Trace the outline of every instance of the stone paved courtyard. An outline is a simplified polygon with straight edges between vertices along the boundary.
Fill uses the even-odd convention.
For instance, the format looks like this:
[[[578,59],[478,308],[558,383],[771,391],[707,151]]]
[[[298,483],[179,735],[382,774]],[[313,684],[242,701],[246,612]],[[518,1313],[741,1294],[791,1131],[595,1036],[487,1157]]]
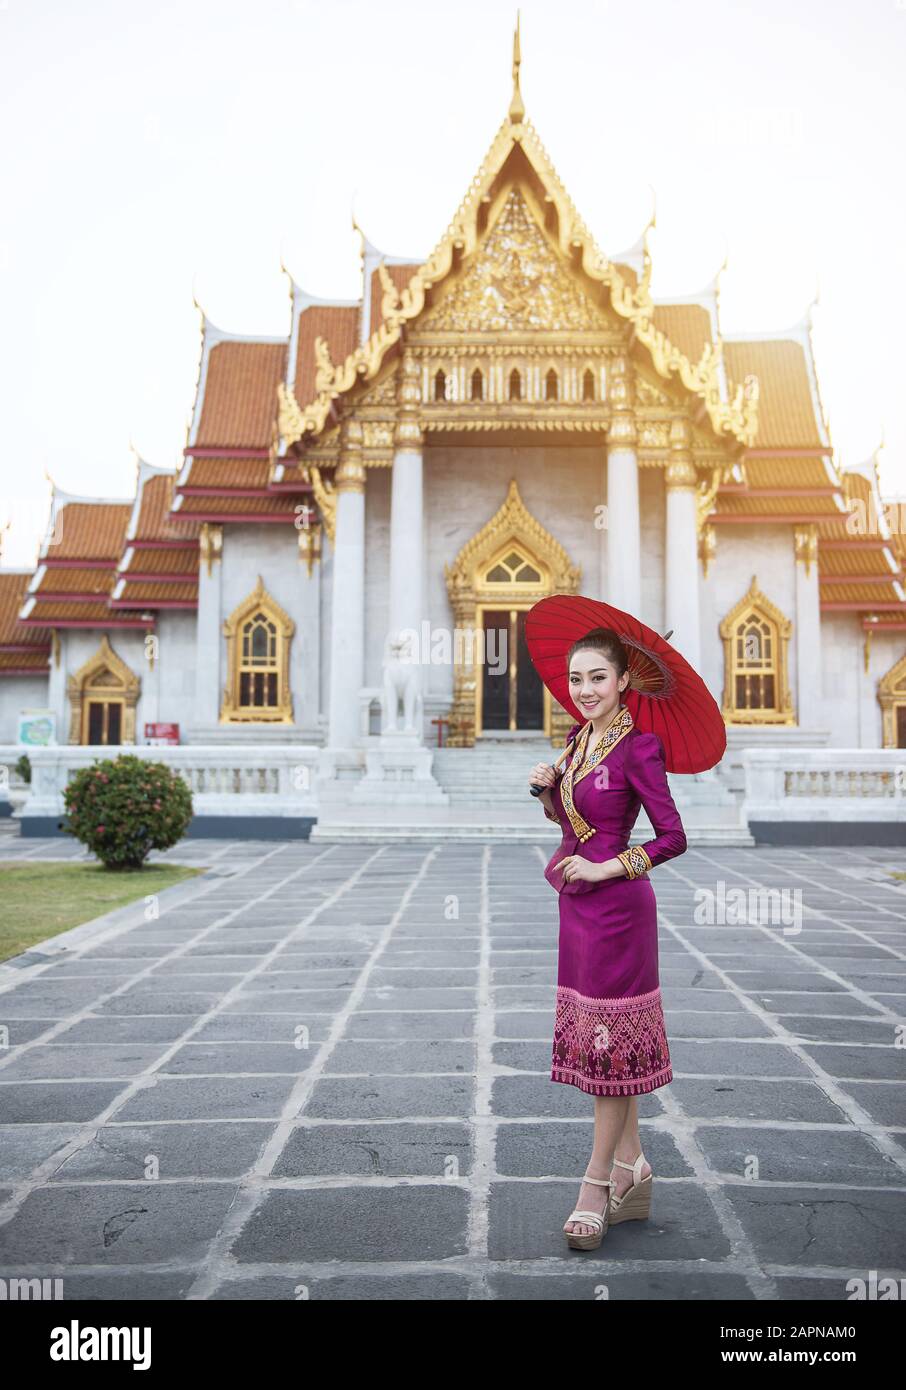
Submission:
[[[9,1048],[0,1051],[0,1276],[63,1276],[66,1298],[221,1299],[599,1299],[699,1299],[845,1299],[848,1279],[906,1275],[906,1048],[906,883],[889,876],[906,855],[891,850],[696,849],[652,872],[661,914],[659,962],[675,1081],[638,1101],[644,1146],[656,1176],[651,1221],[613,1227],[597,1253],[568,1251],[561,1233],[591,1149],[592,1098],[549,1080],[558,917],[556,896],[541,875],[550,844],[390,845],[187,841],[163,858],[209,866],[205,874],[160,896],[158,917],[142,901],[0,968],[0,1024],[9,1028]],[[747,889],[750,920],[767,890],[786,893],[783,921],[720,921],[737,888]],[[0,860],[79,857],[74,844],[3,836]],[[702,921],[697,888],[714,893],[718,922]]]

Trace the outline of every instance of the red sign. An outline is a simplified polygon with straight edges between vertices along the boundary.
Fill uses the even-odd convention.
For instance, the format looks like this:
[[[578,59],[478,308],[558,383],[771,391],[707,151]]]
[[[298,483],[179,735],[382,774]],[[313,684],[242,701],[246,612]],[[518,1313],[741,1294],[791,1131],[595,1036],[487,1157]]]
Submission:
[[[180,744],[179,731],[179,725],[175,723],[144,723],[145,744],[152,746],[175,745]]]

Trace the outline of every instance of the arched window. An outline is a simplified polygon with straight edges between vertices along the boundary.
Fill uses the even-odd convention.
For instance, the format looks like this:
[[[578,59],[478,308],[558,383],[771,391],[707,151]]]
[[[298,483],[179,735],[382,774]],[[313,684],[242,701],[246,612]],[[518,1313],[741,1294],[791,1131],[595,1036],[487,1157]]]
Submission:
[[[881,680],[878,687],[878,697],[882,711],[882,747],[887,748],[906,749],[906,656],[902,656]]]
[[[536,565],[519,549],[513,548],[497,560],[485,573],[483,582],[487,584],[505,584],[538,585],[543,584],[543,577]]]
[[[511,372],[509,378],[509,399],[512,401],[517,401],[522,399],[522,381],[520,373],[515,367]]]
[[[728,723],[794,723],[791,695],[787,686],[787,650],[792,624],[760,591],[754,575],[749,591],[720,625],[725,651],[725,682],[722,714]]]
[[[471,375],[470,393],[472,401],[480,401],[484,399],[484,380],[483,375],[480,369],[476,368]]]
[[[447,380],[445,372],[440,368],[436,374],[434,380],[434,397],[435,401],[443,401],[447,399]]]
[[[255,590],[233,613],[224,625],[224,634],[227,639],[227,684],[221,718],[222,722],[254,721],[291,723],[293,719],[289,677],[289,650],[295,624],[268,593],[260,577]]]
[[[596,399],[594,374],[590,368],[585,370],[582,381],[582,397],[583,401],[593,401]]]
[[[559,399],[559,380],[558,375],[555,369],[551,368],[546,374],[545,383],[545,399],[549,401],[555,401]]]

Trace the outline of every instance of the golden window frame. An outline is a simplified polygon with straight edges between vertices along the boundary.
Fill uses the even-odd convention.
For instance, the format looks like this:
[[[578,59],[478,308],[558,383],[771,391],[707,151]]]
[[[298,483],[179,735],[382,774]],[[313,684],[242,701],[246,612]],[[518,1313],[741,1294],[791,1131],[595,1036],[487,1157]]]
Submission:
[[[223,634],[226,639],[226,662],[227,678],[220,715],[220,723],[294,723],[289,673],[290,647],[295,628],[294,622],[266,589],[260,575],[252,593],[237,606],[223,625]],[[240,702],[242,675],[251,669],[242,659],[242,635],[244,627],[260,611],[276,628],[276,658],[273,666],[260,668],[257,673],[276,673],[277,704],[272,706],[247,706]]]
[[[105,633],[96,652],[74,673],[68,678],[67,693],[70,706],[69,745],[87,745],[89,704],[93,700],[103,703],[116,703],[121,705],[121,745],[135,745],[136,708],[141,686],[140,679],[112,648]]]
[[[897,749],[897,710],[906,706],[906,654],[903,655],[878,682],[878,698],[882,713],[882,748]]]
[[[792,621],[758,588],[757,577],[753,576],[747,592],[720,624],[719,630],[724,646],[724,688],[721,712],[726,723],[738,725],[761,724],[795,724],[796,720],[788,681],[789,655],[788,649],[792,631]],[[737,653],[739,629],[747,620],[754,620],[767,627],[773,647],[773,657],[768,667],[751,674],[772,675],[774,681],[775,705],[770,708],[753,708],[738,706],[736,700],[736,681],[745,668]]]

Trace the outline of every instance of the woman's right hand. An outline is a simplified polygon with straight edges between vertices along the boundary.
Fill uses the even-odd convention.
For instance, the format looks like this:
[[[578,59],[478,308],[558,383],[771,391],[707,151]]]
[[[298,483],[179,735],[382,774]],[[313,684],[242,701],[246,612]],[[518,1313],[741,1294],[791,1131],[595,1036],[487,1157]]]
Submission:
[[[536,786],[540,785],[548,789],[552,788],[555,784],[557,775],[553,766],[541,763],[538,763],[532,770],[529,776],[529,783]]]

